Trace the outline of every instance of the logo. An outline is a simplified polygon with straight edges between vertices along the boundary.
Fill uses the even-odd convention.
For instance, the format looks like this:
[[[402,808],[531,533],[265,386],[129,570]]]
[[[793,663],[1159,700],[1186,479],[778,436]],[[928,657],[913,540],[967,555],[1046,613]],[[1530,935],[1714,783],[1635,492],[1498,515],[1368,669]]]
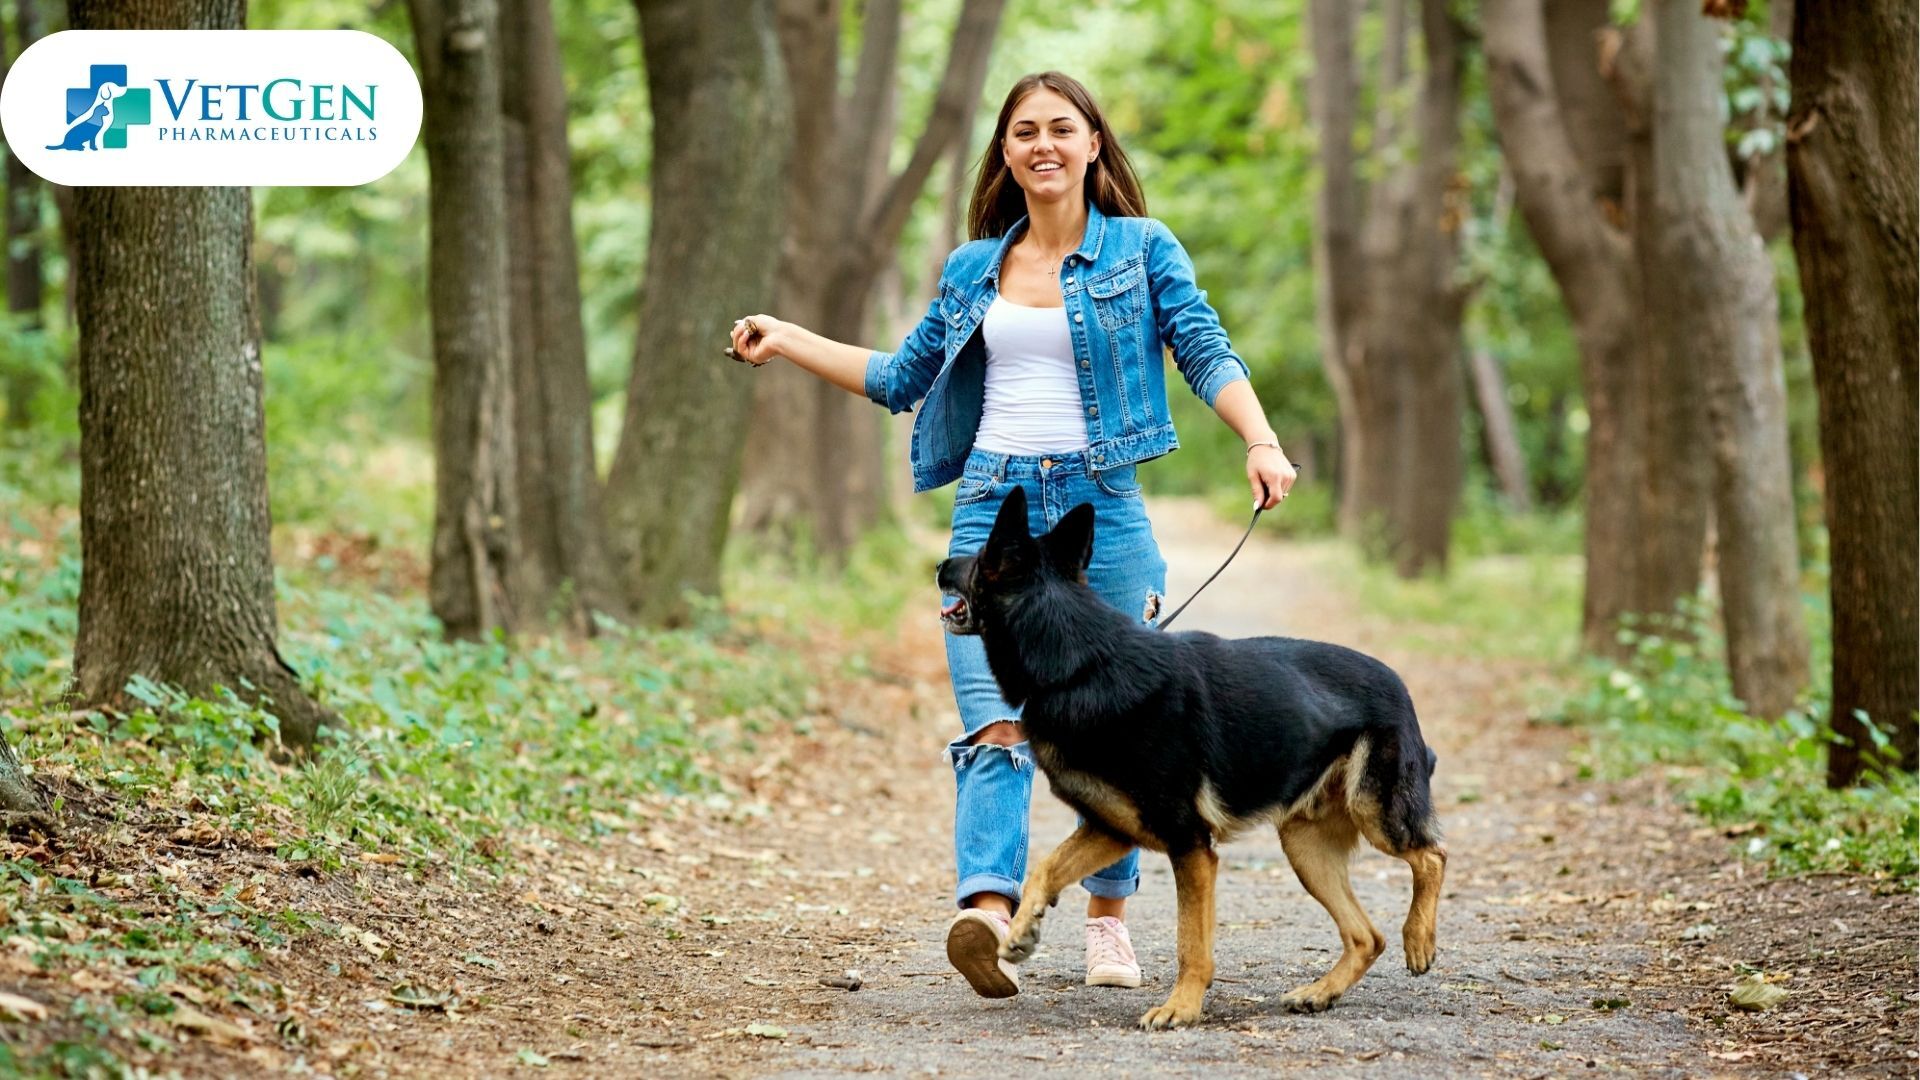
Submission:
[[[397,50],[379,37],[356,31],[66,31],[40,40],[16,58],[0,90],[0,119],[8,146],[31,171],[58,184],[102,186],[341,186],[367,183],[388,173],[406,157],[418,136],[423,110],[418,78]]]
[[[124,149],[127,144],[127,126],[150,124],[150,90],[128,88],[126,64],[116,65],[93,65],[90,70],[90,85],[66,90],[66,128],[61,142],[45,147],[49,150],[75,150]]]

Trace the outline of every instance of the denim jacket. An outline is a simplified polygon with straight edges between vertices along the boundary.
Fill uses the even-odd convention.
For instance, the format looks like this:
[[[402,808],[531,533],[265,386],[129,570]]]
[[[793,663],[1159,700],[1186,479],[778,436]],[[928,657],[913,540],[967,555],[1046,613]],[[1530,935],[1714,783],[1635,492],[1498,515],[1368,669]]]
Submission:
[[[1082,245],[1065,257],[1059,278],[1070,326],[1089,443],[1088,456],[1097,471],[1158,457],[1179,447],[1167,405],[1163,348],[1172,348],[1174,363],[1195,394],[1211,407],[1225,385],[1250,376],[1246,363],[1233,350],[1182,246],[1165,225],[1154,218],[1105,216],[1090,200]],[[981,325],[999,289],[999,270],[1006,251],[1028,224],[1023,216],[1003,237],[965,243],[947,257],[937,296],[897,353],[872,352],[865,376],[866,396],[898,413],[925,399],[913,425],[910,453],[915,492],[936,488],[960,477],[982,417],[986,357]]]

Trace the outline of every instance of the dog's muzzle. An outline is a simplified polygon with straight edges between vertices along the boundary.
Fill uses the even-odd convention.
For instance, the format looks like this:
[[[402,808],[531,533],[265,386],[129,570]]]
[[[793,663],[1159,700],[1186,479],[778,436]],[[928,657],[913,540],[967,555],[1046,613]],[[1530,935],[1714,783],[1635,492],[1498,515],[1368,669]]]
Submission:
[[[940,616],[945,630],[949,633],[959,635],[975,635],[979,633],[979,628],[973,617],[972,611],[964,598],[957,598],[941,609]]]

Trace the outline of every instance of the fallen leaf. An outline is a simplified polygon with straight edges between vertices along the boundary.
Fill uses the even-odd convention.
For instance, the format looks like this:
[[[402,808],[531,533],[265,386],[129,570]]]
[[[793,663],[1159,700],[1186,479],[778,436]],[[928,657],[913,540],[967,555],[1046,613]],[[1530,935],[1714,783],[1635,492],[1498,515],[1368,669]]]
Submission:
[[[523,1048],[518,1051],[518,1058],[522,1063],[539,1068],[547,1067],[551,1062],[548,1058],[530,1049]]]
[[[775,1025],[760,1023],[755,1023],[747,1026],[744,1030],[746,1035],[769,1039],[785,1039],[789,1034],[786,1029]]]
[[[217,1042],[230,1043],[251,1041],[251,1035],[243,1029],[227,1021],[206,1014],[191,1006],[182,1004],[176,1006],[169,1018],[174,1028],[201,1034]]]
[[[15,1019],[31,1021],[45,1021],[49,1014],[46,1006],[34,1000],[10,993],[0,992],[0,1010]]]
[[[367,863],[387,865],[396,864],[402,861],[402,857],[398,853],[384,852],[361,852],[358,856],[359,861]]]
[[[436,992],[407,984],[398,984],[387,995],[388,1000],[408,1008],[424,1010],[446,1011],[458,1004],[458,996],[450,991]]]
[[[1766,982],[1762,977],[1755,975],[1742,980],[1729,995],[1730,1002],[1737,1008],[1748,1011],[1762,1011],[1784,1001],[1789,995],[1788,991]]]
[[[99,992],[113,990],[122,985],[120,980],[99,975],[83,969],[72,973],[70,980],[76,987],[84,991]]]

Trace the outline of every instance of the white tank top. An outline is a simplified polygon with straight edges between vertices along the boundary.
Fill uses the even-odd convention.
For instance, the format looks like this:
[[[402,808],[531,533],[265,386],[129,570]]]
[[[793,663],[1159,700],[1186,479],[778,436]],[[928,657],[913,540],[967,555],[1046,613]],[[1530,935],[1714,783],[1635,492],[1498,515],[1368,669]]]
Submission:
[[[1036,308],[1014,304],[996,296],[984,319],[983,330],[986,358],[983,412],[974,445],[990,452],[1027,456],[1080,451],[1089,447],[1079,382],[1073,368],[1073,344],[1065,308]]]

